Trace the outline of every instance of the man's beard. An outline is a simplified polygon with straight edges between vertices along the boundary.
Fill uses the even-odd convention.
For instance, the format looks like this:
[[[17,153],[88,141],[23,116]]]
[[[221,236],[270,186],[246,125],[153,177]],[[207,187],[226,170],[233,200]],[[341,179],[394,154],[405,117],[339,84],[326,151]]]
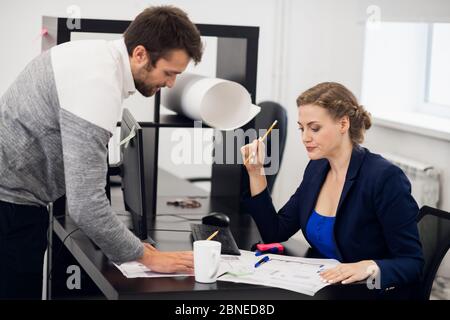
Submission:
[[[156,92],[156,90],[157,88],[153,86],[147,85],[142,81],[138,80],[135,79],[134,81],[136,89],[139,92],[145,97],[149,97],[154,95]]]
[[[135,86],[137,91],[141,93],[144,97],[150,97],[154,95],[158,90],[159,88],[158,86],[150,85],[145,84],[145,82],[138,79],[134,79]],[[150,73],[154,68],[151,64],[151,62],[150,62],[144,67],[146,71]]]

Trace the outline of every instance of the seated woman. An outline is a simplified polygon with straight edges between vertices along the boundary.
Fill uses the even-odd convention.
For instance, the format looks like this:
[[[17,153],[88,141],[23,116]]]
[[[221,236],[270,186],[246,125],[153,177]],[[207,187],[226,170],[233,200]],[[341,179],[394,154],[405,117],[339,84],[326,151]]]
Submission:
[[[416,222],[418,207],[410,192],[410,183],[400,168],[359,145],[363,140],[365,130],[371,127],[370,114],[358,103],[354,95],[340,83],[320,83],[302,94],[297,98],[298,112],[298,122],[302,141],[310,159],[303,176],[303,180],[295,193],[277,214],[272,203],[262,165],[264,161],[264,144],[258,140],[241,148],[243,159],[251,158],[246,167],[249,175],[251,196],[244,201],[247,211],[252,214],[264,241],[268,243],[286,241],[300,229],[310,245],[324,257],[338,259],[341,264],[320,274],[324,281],[331,283],[340,282],[344,284],[364,280],[373,275],[382,289],[413,284],[419,280],[424,262]]]

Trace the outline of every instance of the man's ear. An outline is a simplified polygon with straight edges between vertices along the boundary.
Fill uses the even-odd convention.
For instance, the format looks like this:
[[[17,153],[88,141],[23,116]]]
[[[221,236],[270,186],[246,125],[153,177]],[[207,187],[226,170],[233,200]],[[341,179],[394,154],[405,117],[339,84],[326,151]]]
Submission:
[[[140,45],[137,45],[133,50],[132,54],[132,58],[136,64],[140,66],[144,66],[148,64],[150,58],[148,53],[144,46]]]
[[[350,126],[350,121],[348,116],[347,115],[343,117],[339,120],[340,126],[340,130],[342,134],[346,133],[349,130]]]

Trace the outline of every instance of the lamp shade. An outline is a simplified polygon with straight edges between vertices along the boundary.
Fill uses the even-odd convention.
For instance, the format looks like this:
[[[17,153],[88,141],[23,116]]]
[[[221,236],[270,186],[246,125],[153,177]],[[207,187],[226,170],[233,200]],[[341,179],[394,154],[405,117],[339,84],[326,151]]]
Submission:
[[[171,110],[195,120],[200,120],[212,127],[222,130],[232,130],[243,126],[255,117],[260,111],[260,107],[252,104],[250,95],[246,89],[238,83],[223,79],[207,77],[189,73],[184,73],[178,76],[174,87],[170,89],[163,89],[161,95],[161,104]]]

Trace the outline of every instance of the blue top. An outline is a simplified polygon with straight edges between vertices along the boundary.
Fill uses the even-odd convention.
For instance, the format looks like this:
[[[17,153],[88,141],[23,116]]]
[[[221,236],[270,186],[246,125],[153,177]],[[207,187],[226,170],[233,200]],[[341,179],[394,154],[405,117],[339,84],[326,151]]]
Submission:
[[[334,238],[339,262],[350,263],[365,260],[374,260],[380,268],[380,279],[382,288],[405,285],[419,280],[424,263],[417,225],[418,206],[411,194],[411,185],[402,170],[378,155],[373,153],[362,147],[354,147],[352,154],[340,200],[337,208],[334,229]],[[284,242],[301,229],[307,240],[310,241],[306,232],[308,221],[330,168],[327,158],[309,161],[304,173],[303,180],[295,193],[277,214],[268,189],[254,196],[244,195],[245,210],[253,215],[264,243]]]
[[[311,245],[317,249],[321,254],[327,258],[338,259],[338,256],[334,239],[333,232],[335,220],[335,217],[325,216],[321,215],[315,210],[313,210],[311,215],[307,222],[306,233],[308,239]]]

